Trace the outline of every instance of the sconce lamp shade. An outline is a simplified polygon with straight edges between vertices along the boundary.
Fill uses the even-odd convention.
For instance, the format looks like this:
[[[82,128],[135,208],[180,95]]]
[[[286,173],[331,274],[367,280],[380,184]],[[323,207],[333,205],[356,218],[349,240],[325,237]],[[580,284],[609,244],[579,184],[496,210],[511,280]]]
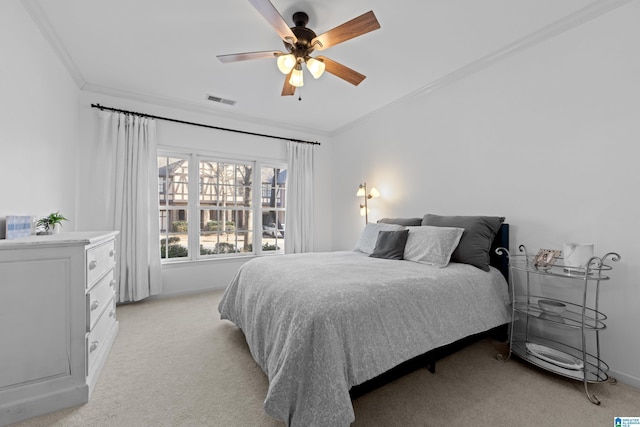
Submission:
[[[287,74],[293,69],[297,62],[296,57],[292,54],[287,54],[281,55],[277,58],[277,64],[279,71],[283,73],[283,74]]]
[[[367,193],[366,181],[365,183],[360,184],[356,194],[357,197],[363,197],[363,203],[360,204],[360,215],[365,217],[365,223],[368,223],[368,216],[369,212],[368,203],[368,199],[380,197],[380,192],[373,186],[368,194]]]
[[[314,78],[317,79],[323,74],[325,70],[325,66],[324,62],[321,61],[313,58],[309,58],[306,62],[307,66],[307,68]]]
[[[303,73],[302,68],[300,64],[298,64],[293,70],[289,82],[292,86],[297,87],[301,87],[304,85],[303,78]]]

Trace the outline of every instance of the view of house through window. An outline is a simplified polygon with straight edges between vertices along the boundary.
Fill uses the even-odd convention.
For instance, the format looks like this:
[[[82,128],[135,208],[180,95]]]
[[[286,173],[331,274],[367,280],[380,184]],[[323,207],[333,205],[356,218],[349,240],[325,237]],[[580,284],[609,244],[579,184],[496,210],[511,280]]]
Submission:
[[[253,252],[253,234],[254,226],[253,221],[252,182],[254,167],[253,163],[225,163],[202,159],[199,163],[199,229],[200,255],[209,255]]]
[[[284,248],[285,218],[285,196],[287,176],[287,170],[275,167],[261,167],[261,197],[262,219],[262,251],[276,251]]]
[[[238,255],[284,252],[285,214],[285,198],[287,171],[285,165],[269,165],[254,161],[226,161],[194,155],[159,155],[158,160],[158,177],[161,256],[163,260],[173,259],[190,260]]]
[[[188,177],[189,162],[188,158],[158,156],[159,194],[160,236],[161,258],[189,258],[188,205],[189,198]]]

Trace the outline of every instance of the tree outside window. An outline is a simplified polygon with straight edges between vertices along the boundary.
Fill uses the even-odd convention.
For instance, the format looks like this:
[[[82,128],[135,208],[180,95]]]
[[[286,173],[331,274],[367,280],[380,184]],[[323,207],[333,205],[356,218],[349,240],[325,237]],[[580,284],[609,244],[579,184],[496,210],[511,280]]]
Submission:
[[[286,165],[268,165],[253,161],[228,161],[195,155],[159,155],[158,160],[158,185],[162,261],[177,260],[190,260],[259,254],[284,253]],[[255,229],[261,229],[262,233],[256,233]],[[189,197],[197,192],[198,197]],[[190,183],[189,177],[195,181]]]

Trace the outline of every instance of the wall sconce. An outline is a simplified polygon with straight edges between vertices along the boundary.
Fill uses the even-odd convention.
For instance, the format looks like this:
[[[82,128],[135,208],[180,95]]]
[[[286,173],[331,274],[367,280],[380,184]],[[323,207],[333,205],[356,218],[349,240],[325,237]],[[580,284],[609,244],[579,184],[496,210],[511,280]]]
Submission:
[[[360,205],[360,212],[361,216],[365,216],[365,224],[369,223],[368,222],[368,211],[369,213],[368,204],[368,200],[370,199],[379,197],[380,195],[379,191],[373,186],[368,194],[367,192],[366,183],[367,182],[360,184],[356,196],[364,198],[364,203]]]

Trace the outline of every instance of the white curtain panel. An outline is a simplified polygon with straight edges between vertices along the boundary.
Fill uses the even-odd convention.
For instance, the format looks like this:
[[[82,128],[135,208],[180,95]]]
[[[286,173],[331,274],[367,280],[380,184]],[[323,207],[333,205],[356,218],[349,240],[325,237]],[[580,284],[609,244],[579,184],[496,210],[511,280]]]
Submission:
[[[286,217],[285,250],[286,254],[312,252],[314,241],[313,235],[314,213],[313,199],[314,195],[313,174],[313,155],[315,146],[311,144],[289,142],[288,149],[288,168],[286,202]]]
[[[157,149],[155,120],[134,115],[101,112],[99,116],[100,120],[100,129],[99,143],[100,150],[105,156],[105,163],[112,165],[103,178],[109,183],[102,186],[110,192],[105,199],[107,203],[106,210],[114,230],[121,231],[117,242],[117,250],[119,254],[117,267],[118,281],[118,302],[137,301],[161,292],[159,232],[159,221],[157,197]]]

